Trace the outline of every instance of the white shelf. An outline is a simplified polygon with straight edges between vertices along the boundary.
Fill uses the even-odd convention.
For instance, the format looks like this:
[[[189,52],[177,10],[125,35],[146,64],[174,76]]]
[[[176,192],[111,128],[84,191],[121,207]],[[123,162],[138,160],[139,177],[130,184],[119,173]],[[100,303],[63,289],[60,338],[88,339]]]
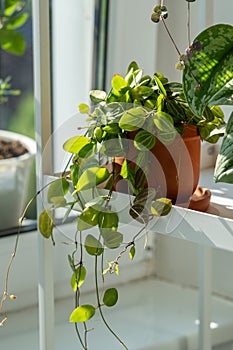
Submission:
[[[205,245],[233,251],[233,185],[220,183],[217,184],[213,182],[213,169],[206,169],[202,171],[199,184],[200,183],[201,186],[209,188],[212,192],[210,207],[206,213],[199,212],[183,208],[174,205],[171,212],[168,216],[159,218],[151,227],[151,231],[167,235],[184,239]]]

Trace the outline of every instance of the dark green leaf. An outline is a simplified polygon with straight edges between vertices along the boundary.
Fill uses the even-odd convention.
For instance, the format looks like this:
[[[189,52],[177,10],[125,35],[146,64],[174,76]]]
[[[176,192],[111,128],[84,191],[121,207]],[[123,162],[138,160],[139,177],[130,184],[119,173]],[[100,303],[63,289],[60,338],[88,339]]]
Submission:
[[[221,104],[233,104],[233,43],[232,39],[233,35],[233,26],[225,24],[218,24],[208,28],[202,32],[195,38],[194,42],[200,42],[201,46],[201,51],[193,51],[193,56],[188,61],[183,72],[183,86],[187,101],[194,114],[201,117],[206,106],[206,105],[217,104],[221,101]]]
[[[134,147],[141,151],[149,150],[153,148],[155,144],[156,140],[155,136],[149,132],[145,130],[140,130],[136,135],[134,139]]]
[[[4,50],[10,53],[17,55],[22,55],[25,51],[26,45],[25,40],[22,34],[14,30],[2,29],[0,29],[0,44]]]
[[[133,260],[136,252],[135,245],[133,245],[130,250],[130,254],[128,255],[130,255],[130,259]]]
[[[118,226],[119,220],[118,214],[115,212],[109,210],[107,211],[102,211],[99,215],[98,219],[99,221],[99,227],[102,229],[111,228],[112,230],[116,230]]]
[[[103,249],[102,245],[99,240],[98,240],[93,236],[89,234],[90,235],[87,235],[85,242],[85,246],[87,253],[94,256],[98,256],[102,254],[103,253]]]
[[[117,303],[118,299],[118,292],[116,288],[110,288],[105,291],[103,299],[104,305],[109,306],[107,307],[111,307],[113,306]]]
[[[219,154],[217,158],[216,166],[215,167],[214,178],[215,182],[220,182],[229,183],[233,184],[233,155],[232,157],[233,151],[233,112],[232,112],[227,124],[226,133],[222,141],[222,142]]]

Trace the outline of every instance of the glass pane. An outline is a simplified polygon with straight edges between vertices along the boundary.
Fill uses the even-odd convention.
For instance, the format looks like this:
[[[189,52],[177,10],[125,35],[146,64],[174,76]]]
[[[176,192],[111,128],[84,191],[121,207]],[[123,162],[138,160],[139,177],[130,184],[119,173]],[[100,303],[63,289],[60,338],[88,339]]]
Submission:
[[[0,185],[0,197],[1,201],[0,212],[0,235],[17,230],[18,219],[21,215],[25,205],[35,192],[35,173],[34,156],[28,155],[32,149],[35,155],[35,140],[33,82],[32,32],[31,0],[27,0],[24,7],[16,7],[13,11],[9,12],[7,0],[0,0],[1,39],[8,36],[7,48],[0,47],[0,79],[1,83],[0,96]],[[35,220],[36,214],[36,208],[33,204],[27,214],[27,225],[32,223],[31,219]],[[20,17],[21,20],[15,28],[9,28],[8,23]],[[22,35],[26,43],[26,48],[24,53],[19,55],[19,52],[23,46],[21,36]],[[23,145],[29,153],[19,157]],[[2,91],[6,82],[10,85],[6,91]],[[9,51],[8,47],[13,47],[13,51]],[[14,90],[10,94],[9,90]]]

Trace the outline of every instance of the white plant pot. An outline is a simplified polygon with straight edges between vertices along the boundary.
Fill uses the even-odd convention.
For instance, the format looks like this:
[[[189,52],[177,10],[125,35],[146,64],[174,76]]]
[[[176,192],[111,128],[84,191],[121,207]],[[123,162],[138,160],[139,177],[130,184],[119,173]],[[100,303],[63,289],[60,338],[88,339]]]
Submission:
[[[22,213],[28,189],[28,182],[34,161],[36,152],[36,145],[35,141],[23,135],[7,131],[0,130],[0,139],[3,139],[7,141],[16,140],[20,141],[27,149],[28,153],[18,157],[0,160],[0,231],[10,229],[18,226],[18,220]]]

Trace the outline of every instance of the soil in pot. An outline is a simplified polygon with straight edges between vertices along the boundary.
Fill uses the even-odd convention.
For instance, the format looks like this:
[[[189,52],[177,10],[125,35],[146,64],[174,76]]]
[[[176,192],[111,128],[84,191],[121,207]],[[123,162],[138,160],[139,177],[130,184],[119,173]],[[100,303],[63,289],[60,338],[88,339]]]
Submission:
[[[0,160],[3,159],[7,159],[20,156],[28,152],[27,148],[19,141],[12,141],[0,140]]]

